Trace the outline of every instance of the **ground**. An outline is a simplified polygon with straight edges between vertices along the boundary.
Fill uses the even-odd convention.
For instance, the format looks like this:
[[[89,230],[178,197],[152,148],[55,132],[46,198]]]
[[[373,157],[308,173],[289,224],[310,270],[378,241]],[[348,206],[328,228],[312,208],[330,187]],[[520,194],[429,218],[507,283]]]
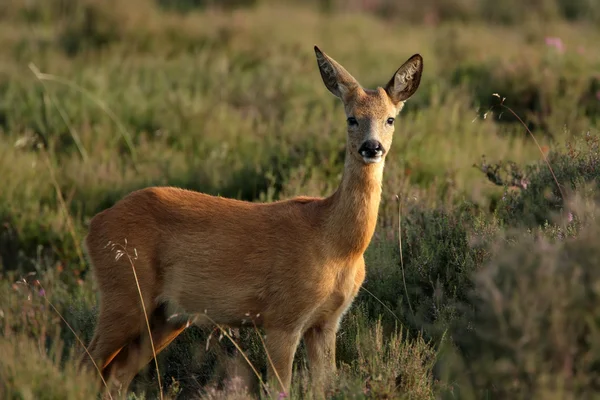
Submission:
[[[341,104],[323,86],[312,49],[315,44],[346,67],[366,88],[384,85],[407,58],[420,52],[425,65],[421,86],[399,116],[384,175],[383,196],[376,233],[366,253],[367,276],[364,286],[341,326],[337,346],[338,375],[330,393],[332,398],[574,398],[599,393],[599,290],[598,207],[600,87],[599,6],[586,1],[540,0],[527,6],[512,0],[501,6],[490,0],[305,2],[166,0],[63,0],[29,1],[7,0],[0,5],[0,348],[0,392],[3,398],[90,398],[101,390],[93,376],[80,376],[75,369],[75,355],[91,337],[96,317],[96,287],[81,245],[90,218],[133,190],[151,185],[172,185],[250,201],[270,201],[299,195],[324,196],[336,189],[343,166],[346,124]],[[267,364],[258,330],[241,330],[239,338],[209,327],[189,329],[166,350],[135,381],[131,398],[157,398],[159,378],[166,398],[241,398],[255,394],[258,380],[239,350],[262,376]],[[309,385],[302,348],[295,363],[294,393]]]

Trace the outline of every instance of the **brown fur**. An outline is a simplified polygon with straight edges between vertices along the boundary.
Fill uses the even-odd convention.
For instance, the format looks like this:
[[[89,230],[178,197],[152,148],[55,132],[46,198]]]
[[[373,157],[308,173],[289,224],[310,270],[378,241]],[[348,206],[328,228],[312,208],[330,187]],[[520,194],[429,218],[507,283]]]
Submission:
[[[99,319],[89,350],[95,362],[101,367],[113,394],[120,385],[125,390],[140,368],[152,360],[152,352],[131,266],[126,256],[117,259],[107,243],[127,243],[128,252],[132,256],[152,328],[153,343],[158,351],[166,346],[187,326],[188,318],[197,316],[195,323],[208,323],[203,313],[222,325],[239,326],[251,317],[265,329],[267,351],[287,392],[291,384],[292,362],[299,341],[303,338],[306,344],[311,371],[318,387],[327,382],[327,375],[335,371],[335,339],[340,319],[354,299],[365,277],[364,253],[375,230],[379,205],[384,161],[368,165],[357,150],[366,139],[377,139],[387,151],[392,143],[393,126],[386,123],[389,117],[395,117],[418,87],[423,64],[420,55],[413,56],[396,72],[385,88],[366,90],[340,65],[315,47],[318,64],[326,87],[343,101],[347,116],[356,118],[358,126],[349,126],[345,166],[342,182],[337,191],[327,198],[298,198],[270,203],[253,203],[218,197],[171,187],[152,187],[134,192],[92,219],[85,243],[101,294]],[[186,315],[185,319],[169,318],[174,313]],[[277,382],[270,367],[269,376],[271,382]]]

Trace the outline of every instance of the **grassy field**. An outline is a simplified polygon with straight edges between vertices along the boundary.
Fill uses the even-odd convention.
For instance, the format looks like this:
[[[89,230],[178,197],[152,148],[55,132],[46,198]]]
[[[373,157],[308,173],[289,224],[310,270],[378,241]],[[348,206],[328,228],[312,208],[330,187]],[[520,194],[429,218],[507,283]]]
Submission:
[[[328,195],[339,185],[343,164],[346,125],[341,103],[324,88],[314,57],[314,43],[345,66],[365,87],[384,85],[398,66],[414,53],[422,54],[426,66],[420,88],[397,120],[394,142],[387,161],[377,230],[366,255],[367,279],[338,334],[338,373],[331,398],[484,399],[589,399],[600,397],[600,228],[598,195],[600,170],[600,7],[590,0],[504,1],[501,6],[489,0],[307,2],[175,0],[3,0],[0,11],[0,399],[91,399],[102,390],[95,378],[75,371],[74,356],[91,337],[96,317],[96,288],[80,246],[90,218],[133,190],[152,185],[171,185],[252,201],[270,201],[300,195]],[[158,398],[157,377],[161,377],[165,395],[174,398],[243,398],[257,396],[257,379],[229,340],[211,327],[187,329],[158,359],[158,371],[152,363],[136,378],[130,398]],[[235,341],[259,372],[265,374],[267,362],[256,331],[249,329]],[[309,384],[302,348],[295,360],[294,398]]]

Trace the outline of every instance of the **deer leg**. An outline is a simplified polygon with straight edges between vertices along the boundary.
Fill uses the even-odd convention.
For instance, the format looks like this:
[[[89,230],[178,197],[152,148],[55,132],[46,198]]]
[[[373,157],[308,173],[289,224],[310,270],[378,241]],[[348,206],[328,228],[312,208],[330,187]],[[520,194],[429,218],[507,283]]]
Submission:
[[[337,323],[328,323],[314,326],[310,328],[305,332],[303,337],[306,348],[313,388],[315,392],[322,396],[326,385],[329,383],[336,371],[335,355],[336,347],[336,341]]]
[[[268,371],[268,381],[271,388],[276,388],[282,392],[289,393],[291,382],[293,359],[301,336],[299,332],[271,329],[266,329],[266,340]]]
[[[93,338],[88,347],[88,352],[84,352],[81,357],[80,364],[81,368],[92,368],[94,363],[100,371],[110,362],[127,343],[139,335],[140,330],[140,321],[132,316],[129,312],[120,312],[113,309],[102,308],[100,314]]]
[[[109,377],[111,394],[112,393],[121,391],[124,395],[128,387],[139,371],[153,359],[155,353],[157,355],[165,348],[188,326],[187,322],[170,322],[160,307],[152,317],[151,323],[152,341],[154,345],[154,353],[152,347],[147,330],[141,333],[137,339],[131,342],[120,351],[106,368],[104,373]]]

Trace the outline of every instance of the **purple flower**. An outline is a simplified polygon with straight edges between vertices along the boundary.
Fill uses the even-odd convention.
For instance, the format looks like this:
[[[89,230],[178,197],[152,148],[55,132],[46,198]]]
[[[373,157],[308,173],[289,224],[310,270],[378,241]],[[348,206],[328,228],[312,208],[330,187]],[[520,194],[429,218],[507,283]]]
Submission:
[[[43,295],[44,297],[46,293],[44,289],[43,288],[38,291],[39,295],[43,297]]]
[[[561,39],[558,37],[546,37],[545,40],[545,44],[550,47],[555,47],[558,52],[563,53],[565,50],[565,46]]]

